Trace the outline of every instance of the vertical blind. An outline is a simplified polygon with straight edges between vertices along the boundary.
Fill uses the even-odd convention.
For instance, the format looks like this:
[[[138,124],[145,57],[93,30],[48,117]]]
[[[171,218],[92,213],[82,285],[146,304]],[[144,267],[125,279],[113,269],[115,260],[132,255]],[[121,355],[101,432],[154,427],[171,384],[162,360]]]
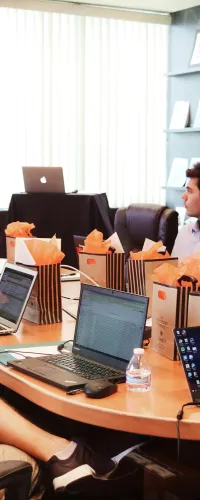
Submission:
[[[0,186],[0,207],[6,207],[13,192],[24,191],[21,166],[62,166],[64,171],[66,191],[77,189],[89,192],[106,191],[111,206],[125,206],[132,202],[161,202],[163,197],[160,187],[165,183],[165,137],[163,132],[166,120],[166,83],[168,31],[167,26],[65,14],[39,12],[8,8],[0,8],[0,66],[1,70],[0,89],[0,163],[2,176]]]

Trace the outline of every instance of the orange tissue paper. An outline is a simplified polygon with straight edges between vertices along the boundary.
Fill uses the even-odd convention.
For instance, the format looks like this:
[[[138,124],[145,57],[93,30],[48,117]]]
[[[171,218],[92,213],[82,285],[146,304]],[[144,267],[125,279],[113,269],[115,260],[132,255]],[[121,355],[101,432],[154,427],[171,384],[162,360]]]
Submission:
[[[33,223],[30,224],[26,222],[22,222],[16,221],[17,222],[13,222],[7,225],[7,229],[6,227],[5,232],[6,236],[13,237],[30,238],[34,236],[31,234],[31,230],[36,227],[35,226]]]
[[[158,251],[163,245],[162,241],[160,241],[155,243],[154,243],[151,248],[147,250],[143,250],[139,252],[130,252],[130,256],[132,260],[145,260],[164,259],[168,259],[170,258],[170,254],[166,250],[164,254]]]
[[[165,263],[155,269],[152,275],[152,280],[161,284],[163,284],[171,286],[180,286],[178,282],[177,283],[178,275],[178,268],[177,268],[170,264],[169,263]]]
[[[156,269],[153,273],[152,277],[153,281],[172,286],[181,286],[177,280],[181,278],[182,276],[186,276],[191,277],[197,279],[197,286],[200,286],[200,252],[196,252],[182,260],[178,268],[176,268],[170,264],[164,264]],[[191,286],[191,282],[182,281],[182,286],[187,286]]]
[[[65,255],[63,252],[58,249],[55,236],[48,242],[37,239],[35,239],[25,240],[25,243],[31,255],[35,262],[35,265],[41,266],[42,265],[47,265],[58,264],[61,262]]]
[[[109,240],[108,239],[105,243],[103,240],[103,233],[95,229],[87,236],[84,242],[84,246],[82,251],[86,253],[99,254],[105,254],[109,253],[109,249],[111,245],[111,241]]]

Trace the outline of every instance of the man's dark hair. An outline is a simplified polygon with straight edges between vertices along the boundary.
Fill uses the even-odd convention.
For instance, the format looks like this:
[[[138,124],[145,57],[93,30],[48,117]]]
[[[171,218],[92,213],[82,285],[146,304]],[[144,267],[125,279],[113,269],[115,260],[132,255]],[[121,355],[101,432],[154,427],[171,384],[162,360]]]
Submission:
[[[200,189],[200,163],[196,163],[194,167],[192,168],[187,169],[186,172],[186,176],[189,178],[196,178],[197,180],[197,184],[199,191]]]

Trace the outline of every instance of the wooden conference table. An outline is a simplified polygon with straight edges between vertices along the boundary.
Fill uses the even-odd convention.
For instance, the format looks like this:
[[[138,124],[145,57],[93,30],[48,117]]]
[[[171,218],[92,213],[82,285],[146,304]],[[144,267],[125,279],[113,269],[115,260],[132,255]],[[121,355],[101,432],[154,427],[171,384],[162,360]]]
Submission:
[[[148,347],[146,354],[152,370],[152,387],[148,393],[132,393],[126,390],[126,384],[120,384],[117,393],[104,399],[95,400],[89,399],[82,393],[72,396],[67,395],[64,391],[37,380],[0,364],[0,383],[33,402],[57,414],[79,421],[108,428],[156,436],[177,438],[176,417],[177,413],[181,408],[182,404],[189,402],[191,398],[180,361],[173,362],[155,353]],[[24,321],[15,335],[0,337],[0,344],[13,346],[28,343],[49,342],[73,339],[75,321],[63,312],[63,323],[59,324],[40,326]],[[193,407],[187,407],[184,413],[184,418],[180,424],[180,434],[182,439],[200,440],[200,409]],[[68,283],[64,282],[62,286],[62,294],[71,297],[76,297],[79,290],[79,283],[75,282]],[[75,314],[77,305],[63,298],[64,305]]]

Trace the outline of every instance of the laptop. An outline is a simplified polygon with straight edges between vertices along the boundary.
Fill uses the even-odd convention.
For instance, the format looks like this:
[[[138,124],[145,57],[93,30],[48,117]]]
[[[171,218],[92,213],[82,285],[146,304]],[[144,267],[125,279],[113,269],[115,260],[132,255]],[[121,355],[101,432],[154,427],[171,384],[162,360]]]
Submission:
[[[6,263],[1,273],[0,286],[0,335],[15,333],[17,330],[19,325],[37,275],[37,271],[25,268],[17,265]]]
[[[23,176],[24,180],[24,184],[26,193],[65,193],[64,179],[63,175],[63,171],[62,167],[22,167]]]
[[[176,342],[179,355],[182,362],[183,367],[193,402],[200,405],[200,327],[189,327],[182,329],[174,329],[174,334]]]
[[[72,352],[64,352],[54,355],[11,361],[7,364],[16,369],[67,391],[84,387],[88,380],[95,379],[104,379],[116,382],[125,381],[125,371],[132,354],[133,348],[142,346],[149,297],[136,295],[124,292],[88,285],[82,283],[75,332],[73,343]]]
[[[79,267],[79,254],[82,250],[85,244],[86,236],[74,235],[73,234],[73,239],[75,251],[76,252],[77,264],[78,269]]]
[[[82,249],[84,247],[85,241],[87,237],[88,236],[73,235],[74,246],[78,257],[78,254]]]

